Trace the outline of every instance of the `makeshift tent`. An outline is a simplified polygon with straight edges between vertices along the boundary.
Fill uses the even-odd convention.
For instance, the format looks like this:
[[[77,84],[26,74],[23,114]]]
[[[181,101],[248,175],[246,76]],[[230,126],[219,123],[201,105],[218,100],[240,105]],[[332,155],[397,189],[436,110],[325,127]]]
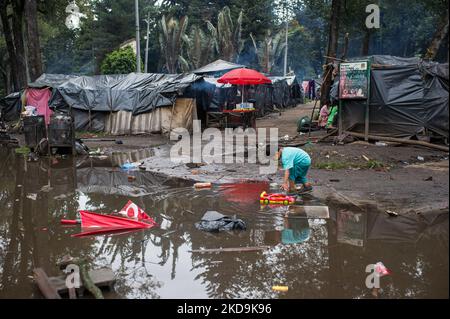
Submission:
[[[373,56],[369,58],[372,63],[369,108],[369,134],[401,138],[410,138],[422,134],[438,136],[448,138],[449,134],[449,112],[448,108],[449,98],[449,85],[448,64],[442,64],[424,61],[418,58],[402,58],[390,56]],[[364,133],[366,100],[346,100],[342,109],[342,118],[343,130]],[[338,100],[338,90],[333,90],[331,100]]]
[[[277,108],[281,108],[294,107],[298,104],[303,104],[304,102],[302,86],[300,85],[295,76],[290,76],[284,77],[278,76],[280,77],[268,77],[271,79],[273,86],[273,90],[272,95],[273,99],[273,103]]]
[[[52,95],[48,104],[53,111],[71,113],[74,117],[76,130],[108,131],[117,134],[133,134],[157,132],[179,127],[189,128],[197,115],[197,109],[206,111],[208,100],[204,97],[215,87],[204,82],[202,77],[192,74],[139,74],[134,73],[126,75],[75,76],[43,74],[36,82],[30,84],[28,90],[46,90],[51,87]],[[12,112],[15,108],[11,97],[0,104],[3,110],[7,110],[10,118],[17,115]]]
[[[240,68],[245,68],[245,66],[243,65],[233,63],[219,59],[213,62],[194,71],[193,72],[194,74],[207,76],[210,77],[219,77],[229,71]]]
[[[258,112],[258,116],[263,116],[273,110],[274,105],[278,108],[292,107],[298,104],[304,103],[303,93],[300,85],[295,76],[287,77],[269,77],[273,83],[255,86],[247,86],[246,93],[249,99],[255,100],[255,107]],[[224,84],[218,83],[218,78],[205,77],[204,79],[206,82],[215,86],[214,91],[209,91],[211,95],[209,107],[208,111],[215,112],[234,108],[236,104],[241,101],[240,91],[240,87],[235,86],[228,84]]]
[[[0,99],[0,109],[1,117],[0,119],[5,121],[7,122],[11,122],[17,120],[20,116],[20,115],[22,108],[22,102],[21,98],[23,92],[17,92],[9,95],[5,97]]]

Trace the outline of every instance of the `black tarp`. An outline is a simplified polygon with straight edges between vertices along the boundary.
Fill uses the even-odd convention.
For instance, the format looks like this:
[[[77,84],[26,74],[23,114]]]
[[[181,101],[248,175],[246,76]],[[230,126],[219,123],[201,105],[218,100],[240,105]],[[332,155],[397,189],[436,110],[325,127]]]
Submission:
[[[274,106],[280,109],[296,106],[296,105],[304,102],[302,89],[296,78],[293,76],[289,77],[270,77],[272,84],[249,86],[245,86],[245,100],[254,100],[258,116],[262,116],[274,110]],[[214,92],[210,92],[210,98],[209,111],[220,111],[235,108],[236,103],[240,103],[242,98],[238,95],[238,91],[242,88],[238,86],[219,84],[216,78],[211,78],[207,77],[205,81],[215,86]]]
[[[127,111],[137,115],[149,112],[159,107],[171,106],[177,97],[195,98],[197,102],[197,108],[200,113],[208,108],[209,102],[207,95],[214,90],[215,86],[203,81],[203,77],[192,74],[166,74],[132,73],[125,75],[75,76],[76,75],[44,74],[28,86],[34,88],[52,88],[52,96],[48,105],[54,110],[67,113],[71,110],[75,118],[75,126],[77,130],[86,130],[89,126],[89,117],[91,117],[91,128],[95,131],[100,131],[104,129],[104,120],[108,112]],[[18,119],[20,115],[20,94],[16,93],[0,100],[0,106],[6,120],[9,121]]]
[[[182,95],[189,86],[198,81],[202,81],[202,77],[192,74],[166,74],[132,73],[127,75],[119,75],[83,76],[77,77],[57,86],[56,91],[50,102],[50,106],[56,109],[66,106],[85,111],[104,112],[128,111],[136,115],[147,113],[158,107],[171,106],[176,98]]]
[[[240,68],[246,68],[246,66],[238,64],[233,63],[219,59],[213,62],[198,69],[193,71],[194,74],[209,76],[220,76],[229,71]]]
[[[374,56],[370,58],[372,62],[370,104],[370,134],[403,138],[410,138],[426,131],[448,138],[449,134],[449,123],[448,104],[449,100],[448,89],[449,78],[448,73],[448,64],[441,64],[423,61],[417,58],[401,58],[389,56]],[[364,132],[365,112],[365,100],[346,100],[342,109],[343,129],[358,132]],[[337,98],[338,90],[332,90],[332,100]]]
[[[21,111],[22,109],[22,105],[21,100],[22,92],[16,92],[18,93],[13,93],[5,97],[0,99],[1,120],[8,122],[11,122],[17,120],[20,116]]]

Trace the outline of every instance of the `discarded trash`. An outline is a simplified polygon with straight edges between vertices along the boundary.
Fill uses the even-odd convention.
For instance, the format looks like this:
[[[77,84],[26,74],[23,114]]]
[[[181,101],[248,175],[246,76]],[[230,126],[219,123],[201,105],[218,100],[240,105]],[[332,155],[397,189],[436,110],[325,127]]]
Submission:
[[[431,176],[425,179],[423,180],[426,181],[433,181],[433,177]]]
[[[270,188],[277,188],[280,186],[276,183],[271,183],[270,186]]]
[[[104,152],[101,151],[99,147],[97,150],[91,151],[90,150],[89,155],[93,156],[97,156],[104,155]]]
[[[260,203],[265,205],[272,204],[287,205],[291,205],[295,203],[295,197],[282,194],[268,194],[267,192],[263,191],[260,196]]]
[[[340,179],[331,179],[328,181],[333,182],[340,182]]]
[[[379,274],[380,277],[387,276],[385,275],[390,275],[391,273],[385,266],[382,262],[377,262],[375,265],[375,272]]]
[[[272,289],[274,291],[283,292],[287,292],[289,288],[287,287],[289,286],[273,286]]]
[[[37,194],[33,193],[29,193],[31,194],[27,194],[27,196],[26,196],[28,199],[35,200],[37,199]]]
[[[380,146],[384,147],[388,145],[387,144],[383,142],[376,142],[375,144],[376,146]]]
[[[142,221],[149,221],[154,224],[156,224],[156,222],[146,214],[144,210],[143,210],[138,206],[130,200],[129,200],[122,210],[117,213],[123,216]]]
[[[424,161],[425,160],[424,157],[420,156],[419,156],[416,158],[420,161]]]
[[[285,141],[289,141],[290,139],[289,135],[285,135],[282,139]]]
[[[138,165],[135,163],[126,162],[126,163],[121,166],[122,169],[127,170],[136,169]]]
[[[207,188],[211,188],[212,186],[212,184],[210,183],[197,183],[193,185],[195,186],[194,187],[197,189]]]
[[[61,223],[65,225],[72,225],[81,224],[84,231],[78,234],[72,235],[74,237],[79,237],[124,231],[129,231],[150,228],[158,225],[154,220],[147,215],[144,211],[131,201],[130,200],[118,214],[128,217],[127,218],[109,215],[104,215],[86,211],[80,211],[79,213],[82,220],[61,220]]]
[[[116,140],[115,143],[119,145],[122,145],[123,143],[123,141],[121,140]]]
[[[387,214],[392,217],[397,217],[398,215],[399,214],[393,211],[387,210],[386,209],[386,214]]]
[[[222,214],[216,211],[207,211],[202,218],[200,222],[195,223],[195,227],[199,230],[212,232],[219,231],[241,230],[245,230],[246,226],[245,222],[240,219],[237,219],[236,216],[230,217]]]
[[[127,177],[129,182],[135,181],[136,179],[136,177],[131,175],[128,175]]]
[[[367,156],[363,155],[362,156],[365,160],[369,162],[370,160]]]
[[[53,188],[49,185],[44,185],[41,189],[40,191],[43,192],[48,192],[52,190]]]

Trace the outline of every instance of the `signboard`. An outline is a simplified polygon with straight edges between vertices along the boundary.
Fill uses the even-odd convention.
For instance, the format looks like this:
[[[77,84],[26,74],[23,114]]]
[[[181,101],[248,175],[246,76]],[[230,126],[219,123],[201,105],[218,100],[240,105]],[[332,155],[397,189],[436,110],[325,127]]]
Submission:
[[[353,246],[362,247],[364,246],[366,223],[365,215],[361,213],[356,213],[349,211],[339,211],[337,215],[337,241],[340,243],[348,244]]]
[[[339,95],[340,99],[368,99],[369,95],[369,85],[370,69],[368,61],[360,61],[362,62],[342,63],[340,65]]]

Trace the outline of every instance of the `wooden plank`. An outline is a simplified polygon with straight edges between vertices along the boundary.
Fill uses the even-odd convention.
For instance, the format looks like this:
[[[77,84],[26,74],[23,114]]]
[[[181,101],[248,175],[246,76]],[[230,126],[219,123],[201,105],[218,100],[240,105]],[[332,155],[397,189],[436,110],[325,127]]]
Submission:
[[[250,252],[266,250],[270,248],[270,246],[260,246],[258,247],[246,247],[228,248],[208,249],[189,250],[191,251],[189,252],[196,253],[210,253],[229,252]]]
[[[103,269],[92,270],[88,272],[94,284],[98,287],[112,287],[116,280],[113,271],[109,268],[101,268]],[[57,277],[50,277],[49,280],[53,286],[54,286],[58,293],[68,293],[68,289],[65,282],[66,278],[65,276],[59,276]],[[85,289],[83,284],[81,281],[80,285],[80,289]]]
[[[37,268],[33,270],[34,274],[34,278],[41,292],[46,299],[61,299],[61,297],[58,292],[52,284],[45,272],[42,268]]]

